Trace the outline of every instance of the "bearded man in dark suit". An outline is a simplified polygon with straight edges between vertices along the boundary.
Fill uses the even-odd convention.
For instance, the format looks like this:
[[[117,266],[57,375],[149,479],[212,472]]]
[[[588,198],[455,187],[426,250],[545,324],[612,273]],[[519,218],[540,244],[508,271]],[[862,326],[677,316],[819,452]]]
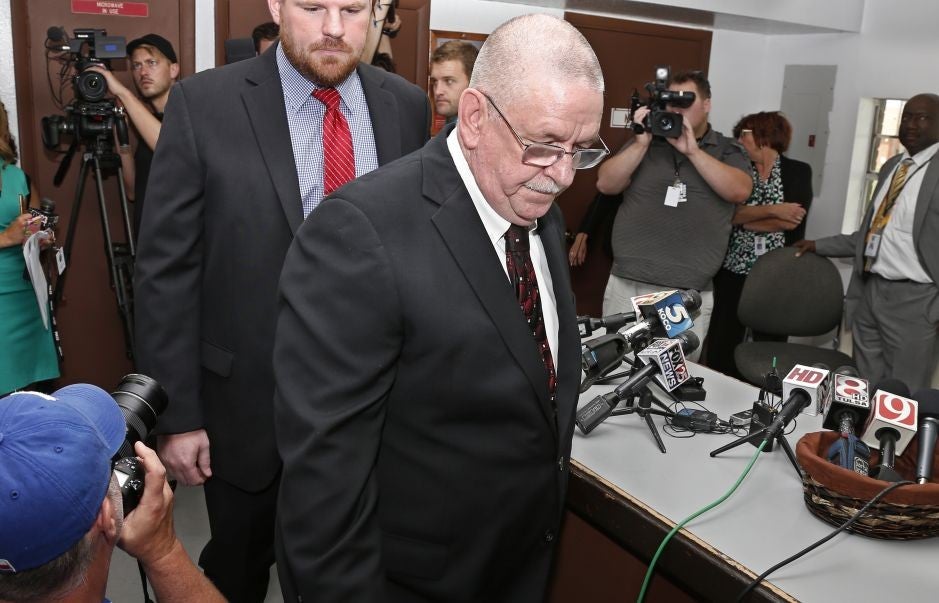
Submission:
[[[281,465],[274,443],[272,354],[278,279],[286,251],[299,225],[329,191],[330,153],[346,152],[354,161],[344,179],[363,174],[421,147],[426,140],[430,109],[424,92],[401,78],[358,62],[373,8],[368,0],[322,0],[312,4],[295,0],[267,0],[274,20],[280,25],[280,43],[256,58],[198,74],[172,88],[148,186],[148,202],[142,220],[136,272],[136,323],[138,368],[165,386],[171,402],[158,423],[160,456],[170,472],[186,485],[204,484],[212,536],[199,562],[224,595],[233,601],[263,601],[273,560],[274,511]],[[331,133],[340,121],[348,132],[340,145]],[[340,102],[331,107],[317,95],[326,91]]]
[[[298,232],[280,277],[282,298],[275,342],[275,429],[284,466],[278,508],[278,567],[286,601],[543,601],[564,503],[580,371],[579,337],[563,239],[564,225],[554,198],[571,183],[576,169],[593,167],[609,152],[599,138],[604,80],[595,54],[581,34],[565,21],[545,15],[528,15],[511,20],[490,35],[479,53],[470,85],[460,96],[458,120],[419,151],[345,186],[320,206]]]

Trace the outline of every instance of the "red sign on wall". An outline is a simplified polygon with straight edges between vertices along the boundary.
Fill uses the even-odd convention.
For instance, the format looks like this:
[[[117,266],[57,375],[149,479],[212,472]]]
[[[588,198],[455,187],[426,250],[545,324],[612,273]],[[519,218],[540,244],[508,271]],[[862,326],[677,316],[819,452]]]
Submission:
[[[149,4],[142,2],[130,2],[111,0],[71,0],[71,12],[75,14],[90,14],[116,16],[143,17],[149,17]]]

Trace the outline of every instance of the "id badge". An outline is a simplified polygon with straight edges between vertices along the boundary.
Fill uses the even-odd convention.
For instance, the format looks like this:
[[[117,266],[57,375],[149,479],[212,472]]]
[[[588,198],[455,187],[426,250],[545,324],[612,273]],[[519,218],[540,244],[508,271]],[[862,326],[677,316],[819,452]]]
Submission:
[[[665,198],[664,204],[669,207],[677,207],[681,200],[681,192],[678,186],[673,185],[668,187]]]
[[[56,249],[55,256],[56,264],[59,276],[62,275],[66,267],[65,255],[62,247]]]
[[[757,235],[754,239],[754,251],[756,256],[760,256],[764,255],[767,251],[767,240],[765,235]]]
[[[865,247],[864,255],[868,258],[876,258],[879,250],[879,246],[881,241],[881,234],[872,234],[870,238]]]

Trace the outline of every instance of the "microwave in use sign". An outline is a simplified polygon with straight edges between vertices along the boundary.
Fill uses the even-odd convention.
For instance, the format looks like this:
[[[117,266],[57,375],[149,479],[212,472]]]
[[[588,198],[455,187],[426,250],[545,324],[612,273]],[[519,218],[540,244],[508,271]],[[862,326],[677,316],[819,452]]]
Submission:
[[[71,0],[71,12],[77,14],[89,14],[119,16],[140,17],[149,17],[149,4],[142,2],[130,2],[110,0]]]

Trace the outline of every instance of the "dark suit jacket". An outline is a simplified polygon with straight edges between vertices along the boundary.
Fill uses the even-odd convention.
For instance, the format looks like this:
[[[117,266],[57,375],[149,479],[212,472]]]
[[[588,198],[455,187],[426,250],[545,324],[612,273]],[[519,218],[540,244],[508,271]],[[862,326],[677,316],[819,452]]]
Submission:
[[[934,283],[939,283],[939,162],[932,160],[926,169],[917,198],[913,224],[913,242],[919,261]],[[866,212],[860,228],[850,235],[837,235],[816,240],[816,250],[819,255],[835,257],[854,257],[854,268],[846,295],[845,306],[846,320],[849,325],[861,297],[865,280],[863,274],[865,241],[876,207],[872,202]],[[889,186],[889,180],[895,166],[903,158],[901,154],[893,157],[884,164],[879,174],[873,198],[875,199],[884,185]],[[939,321],[939,296],[926,311],[931,321]]]
[[[579,376],[579,337],[562,236],[562,216],[556,205],[538,222],[557,301],[559,321],[557,414],[547,393],[547,375],[512,287],[446,147],[447,128],[422,150],[353,182],[317,208],[300,230],[287,256],[281,282],[282,299],[275,344],[275,428],[284,465],[278,509],[279,567],[286,600],[335,601],[540,601],[543,596],[564,502]]]
[[[288,246],[303,217],[298,182],[274,49],[263,56],[197,74],[172,87],[150,177],[138,252],[135,285],[138,370],[157,379],[167,390],[170,404],[157,424],[161,433],[179,433],[205,427],[210,435],[213,474],[249,491],[262,488],[273,481],[280,465],[274,442],[272,413],[273,381],[271,359],[276,312],[277,281]],[[429,109],[425,93],[401,78],[364,64],[358,68],[372,120],[379,163],[383,164],[421,147],[426,139]]]
[[[807,163],[795,160],[780,154],[780,167],[784,201],[798,203],[808,212],[813,199],[811,166]],[[804,239],[807,220],[807,216],[794,230],[785,231],[785,246],[791,246],[797,241]]]

